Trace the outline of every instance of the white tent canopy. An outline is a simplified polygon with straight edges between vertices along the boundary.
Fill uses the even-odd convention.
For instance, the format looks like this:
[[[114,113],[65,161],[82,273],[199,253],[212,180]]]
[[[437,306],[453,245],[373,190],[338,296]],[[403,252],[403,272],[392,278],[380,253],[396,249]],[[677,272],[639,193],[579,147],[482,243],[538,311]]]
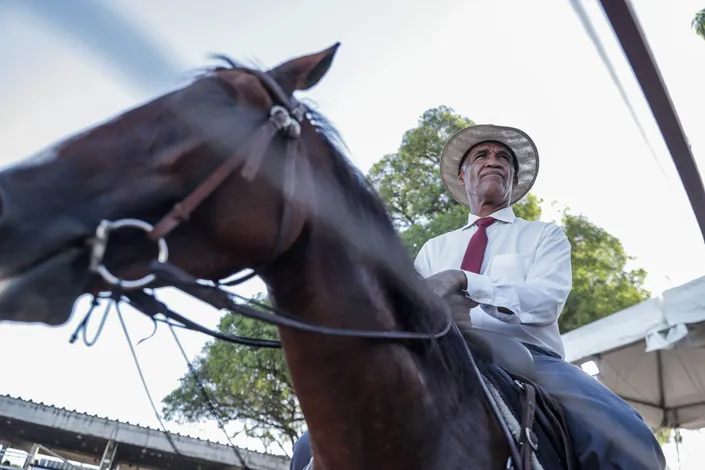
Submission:
[[[580,365],[593,360],[598,367],[600,381],[638,410],[651,427],[676,427],[693,429],[705,427],[705,276],[664,292],[661,297],[653,298],[563,335],[567,361]]]

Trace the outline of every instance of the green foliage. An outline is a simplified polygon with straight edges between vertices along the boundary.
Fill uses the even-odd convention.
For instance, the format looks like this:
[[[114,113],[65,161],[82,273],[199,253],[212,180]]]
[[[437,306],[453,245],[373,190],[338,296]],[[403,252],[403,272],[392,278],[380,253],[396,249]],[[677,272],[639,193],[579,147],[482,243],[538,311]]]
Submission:
[[[561,332],[566,332],[628,307],[649,298],[650,293],[642,287],[647,273],[642,269],[626,271],[626,263],[632,259],[626,254],[622,245],[618,239],[582,216],[576,216],[564,211],[562,225],[572,245],[573,288],[559,320]]]
[[[220,341],[209,341],[193,364],[202,383],[209,393],[226,422],[236,420],[244,425],[244,431],[247,436],[260,439],[267,448],[273,444],[283,448],[286,443],[293,444],[303,431],[304,421],[295,396],[281,351],[276,349],[255,349],[239,345],[233,345]],[[180,386],[163,399],[163,412],[166,418],[192,422],[212,418],[191,374],[187,374],[180,379]],[[227,314],[221,320],[218,328],[220,332],[267,339],[277,339],[276,327],[237,315]],[[268,303],[261,294],[254,300],[264,303]]]
[[[692,28],[695,30],[696,34],[700,36],[701,38],[705,39],[705,9],[698,11],[694,17],[691,24]]]
[[[453,209],[457,205],[447,193],[442,185],[439,174],[439,160],[441,151],[445,143],[455,132],[474,123],[469,119],[461,117],[444,105],[427,111],[421,116],[417,127],[406,132],[403,137],[401,146],[396,153],[386,155],[370,169],[368,178],[387,205],[393,218],[399,228],[404,229],[414,224],[425,223],[434,218]]]
[[[659,443],[662,446],[670,442],[673,436],[673,430],[669,428],[661,428],[653,431],[654,435],[655,435],[656,439]],[[675,437],[680,438],[680,433]]]

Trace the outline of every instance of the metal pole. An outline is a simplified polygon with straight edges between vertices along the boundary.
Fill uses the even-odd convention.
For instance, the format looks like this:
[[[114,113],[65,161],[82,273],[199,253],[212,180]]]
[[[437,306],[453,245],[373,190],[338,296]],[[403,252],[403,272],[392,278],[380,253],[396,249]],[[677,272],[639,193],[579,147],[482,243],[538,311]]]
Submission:
[[[34,443],[33,444],[31,450],[28,454],[24,464],[22,468],[25,470],[29,470],[32,468],[32,464],[33,464],[40,446],[38,444]]]
[[[603,9],[615,33],[639,83],[668,148],[690,202],[704,239],[705,239],[705,188],[686,136],[658,67],[629,0],[600,0]]]
[[[2,447],[2,449],[0,449],[0,465],[2,464],[3,460],[4,457],[11,443],[7,440],[3,439],[1,441],[0,439],[0,444]]]
[[[105,448],[103,455],[101,459],[99,470],[111,470],[115,459],[118,446],[117,441],[109,440]]]
[[[52,450],[40,444],[35,444],[38,448],[52,456],[59,459],[69,466],[72,469],[78,470],[82,470],[82,468],[73,464],[70,462],[65,458],[59,454]]]

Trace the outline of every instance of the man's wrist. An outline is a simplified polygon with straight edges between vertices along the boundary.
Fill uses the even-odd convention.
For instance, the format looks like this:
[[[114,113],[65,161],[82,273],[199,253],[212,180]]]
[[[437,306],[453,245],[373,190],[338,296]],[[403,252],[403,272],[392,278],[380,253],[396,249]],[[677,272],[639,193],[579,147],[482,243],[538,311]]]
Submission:
[[[480,304],[487,303],[492,305],[493,293],[493,288],[491,283],[486,276],[468,271],[462,271],[465,276],[465,287],[463,290],[470,299]]]
[[[460,290],[465,291],[467,291],[468,285],[468,281],[466,273],[462,270],[457,270],[456,273],[458,276],[458,281],[460,286],[461,286]]]

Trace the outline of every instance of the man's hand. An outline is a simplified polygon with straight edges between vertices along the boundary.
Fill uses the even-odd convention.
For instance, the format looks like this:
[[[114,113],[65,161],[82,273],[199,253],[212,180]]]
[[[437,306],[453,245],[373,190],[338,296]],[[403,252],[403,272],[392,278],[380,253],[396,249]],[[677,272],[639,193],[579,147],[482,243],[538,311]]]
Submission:
[[[426,278],[426,282],[432,290],[446,301],[450,308],[454,320],[458,325],[460,329],[471,327],[469,310],[475,307],[479,304],[473,301],[463,292],[466,288],[467,284],[467,279],[462,270],[446,270]]]

